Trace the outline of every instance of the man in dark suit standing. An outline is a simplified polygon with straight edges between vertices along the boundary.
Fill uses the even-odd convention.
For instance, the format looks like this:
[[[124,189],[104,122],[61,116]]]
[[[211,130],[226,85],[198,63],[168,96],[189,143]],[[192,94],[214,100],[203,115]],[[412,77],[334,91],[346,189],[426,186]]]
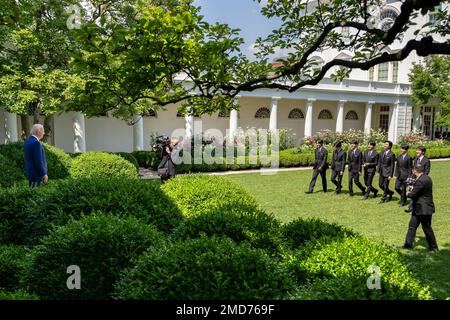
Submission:
[[[353,181],[364,195],[366,191],[363,185],[360,183],[359,178],[362,173],[362,154],[358,148],[358,142],[354,140],[351,145],[351,151],[349,151],[348,158],[349,182],[349,195],[354,197],[353,186]]]
[[[48,183],[47,166],[46,157],[44,149],[40,141],[44,136],[45,132],[43,126],[39,124],[35,124],[32,128],[31,132],[31,136],[25,141],[24,147],[25,159],[26,171],[26,175],[29,181],[29,186],[33,188],[41,186],[43,183]]]
[[[328,169],[327,158],[327,150],[323,146],[323,141],[319,140],[316,144],[315,157],[315,161],[313,169],[313,174],[309,189],[306,193],[310,194],[313,193],[314,188],[317,178],[319,174],[321,175],[323,191],[327,193],[327,187],[326,170]]]
[[[416,157],[413,161],[413,167],[420,166],[423,168],[423,173],[427,175],[431,174],[430,173],[431,167],[431,163],[429,159],[425,156],[426,150],[427,149],[423,146],[419,146],[416,150]],[[413,201],[412,199],[408,207],[408,208],[404,211],[409,213],[412,212],[413,208]],[[415,180],[415,176],[412,176],[413,180]]]
[[[384,141],[384,149],[379,157],[379,186],[383,191],[383,195],[380,203],[383,203],[391,201],[393,196],[394,192],[389,189],[390,180],[392,180],[394,175],[395,163],[396,159],[395,154],[391,151],[393,143],[390,141]]]
[[[407,234],[403,248],[408,249],[412,248],[418,226],[421,224],[429,247],[429,250],[433,252],[438,251],[438,247],[434,233],[431,225],[432,221],[432,216],[435,212],[435,208],[433,200],[432,181],[430,177],[424,173],[424,167],[420,166],[415,166],[413,169],[413,175],[417,177],[414,186],[409,187],[408,197],[412,198],[413,208],[412,215],[410,220]]]
[[[399,206],[402,207],[406,204],[407,200],[406,192],[407,186],[407,179],[411,176],[412,170],[412,158],[408,155],[409,145],[401,145],[401,153],[398,157],[396,163],[395,177],[396,177],[395,189],[400,196]]]
[[[375,150],[376,143],[372,141],[368,145],[368,149],[363,155],[362,160],[363,164],[362,165],[364,169],[364,178],[365,184],[367,188],[363,199],[366,200],[368,199],[371,191],[373,192],[375,199],[378,193],[378,189],[374,188],[372,184],[376,171],[379,160],[377,159],[379,158],[378,154]]]
[[[331,164],[332,174],[331,180],[336,186],[336,194],[340,194],[342,187],[342,182],[343,174],[345,170],[346,158],[346,152],[342,150],[342,143],[338,141],[335,145],[335,150],[334,150]]]

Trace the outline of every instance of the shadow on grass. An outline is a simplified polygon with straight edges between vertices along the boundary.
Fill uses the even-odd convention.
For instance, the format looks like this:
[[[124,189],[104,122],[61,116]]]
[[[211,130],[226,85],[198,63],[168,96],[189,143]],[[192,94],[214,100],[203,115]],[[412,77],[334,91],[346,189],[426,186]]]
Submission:
[[[399,252],[404,258],[409,268],[422,283],[429,284],[433,298],[441,300],[450,299],[450,243],[446,243],[445,245],[440,245],[440,252],[430,253],[428,250],[428,246],[425,237],[421,237],[416,241],[414,249],[410,250],[400,250]]]

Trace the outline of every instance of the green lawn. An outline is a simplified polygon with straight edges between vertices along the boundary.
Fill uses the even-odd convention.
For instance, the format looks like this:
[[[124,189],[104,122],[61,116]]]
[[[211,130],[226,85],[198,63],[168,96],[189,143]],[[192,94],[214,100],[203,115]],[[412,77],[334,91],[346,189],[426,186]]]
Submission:
[[[256,197],[262,207],[268,211],[274,213],[282,222],[288,222],[298,217],[316,217],[348,227],[374,240],[383,241],[389,245],[398,246],[403,244],[405,237],[410,216],[397,206],[398,195],[394,196],[394,201],[386,204],[379,204],[380,197],[363,202],[359,192],[352,198],[345,193],[336,196],[333,192],[323,193],[319,176],[314,194],[304,194],[310,181],[312,170],[305,171],[284,172],[274,175],[246,174],[225,176],[229,179],[243,186]],[[434,198],[437,211],[433,219],[433,226],[441,252],[433,254],[428,253],[424,234],[419,226],[414,250],[400,250],[414,273],[425,283],[429,284],[434,297],[438,299],[450,298],[450,162],[433,162],[431,176],[434,182]],[[347,190],[347,173],[343,181],[344,190]],[[329,181],[328,190],[334,190],[334,185]],[[378,186],[378,175],[374,180],[374,185]],[[391,181],[391,190],[395,186]],[[331,172],[328,171],[328,180]]]

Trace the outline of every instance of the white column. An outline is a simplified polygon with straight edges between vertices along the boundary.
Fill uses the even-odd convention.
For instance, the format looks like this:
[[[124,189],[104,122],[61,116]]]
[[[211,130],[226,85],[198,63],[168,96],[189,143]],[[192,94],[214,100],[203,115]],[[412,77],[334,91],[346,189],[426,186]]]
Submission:
[[[77,153],[82,153],[86,152],[85,128],[85,118],[84,114],[80,112],[76,112],[74,115],[74,125],[73,123],[74,131],[74,152]]]
[[[308,99],[306,106],[305,128],[304,135],[307,136],[312,136],[313,118],[313,104],[316,99]]]
[[[394,106],[390,106],[389,119],[389,125],[388,140],[392,141],[395,144],[397,141],[397,119],[398,105],[396,104],[392,105]]]
[[[415,106],[413,109],[413,129],[415,130],[419,130],[421,129],[420,118],[421,107]]]
[[[194,118],[193,114],[190,114],[190,111],[185,117],[185,124],[186,138],[190,137],[191,139],[194,135]]]
[[[271,105],[271,109],[269,126],[269,130],[274,131],[278,129],[277,123],[278,109],[278,101],[282,98],[278,97],[272,97]]]
[[[133,129],[134,145],[134,151],[143,151],[144,149],[144,137],[143,122],[143,118],[140,114],[136,114],[135,116]]]
[[[364,130],[366,134],[369,134],[372,127],[372,122],[373,106],[374,102],[368,102],[365,107],[365,115]]]
[[[8,143],[17,142],[18,140],[17,119],[17,115],[14,113],[10,113],[6,111],[5,112],[5,142]],[[27,135],[30,133],[26,133]]]
[[[229,133],[231,139],[234,135],[238,127],[238,112],[236,109],[232,109],[230,112],[230,118]]]
[[[338,102],[337,111],[336,130],[337,133],[342,133],[344,130],[344,109],[345,103],[348,101],[341,100]]]
[[[238,127],[238,112],[237,110],[233,108],[230,112],[229,132],[229,138],[232,140],[236,131]],[[239,105],[239,98],[240,100],[241,96],[236,96],[235,99],[234,103],[237,105]]]

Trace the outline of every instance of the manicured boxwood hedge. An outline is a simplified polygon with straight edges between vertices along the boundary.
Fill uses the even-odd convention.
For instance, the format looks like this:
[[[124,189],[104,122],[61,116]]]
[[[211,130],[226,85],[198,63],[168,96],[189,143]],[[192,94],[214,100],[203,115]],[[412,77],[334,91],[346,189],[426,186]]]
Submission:
[[[119,156],[126,160],[135,166],[137,174],[139,171],[139,164],[137,160],[133,155],[133,154],[125,152],[115,152],[117,153],[112,153]]]
[[[116,296],[121,299],[154,300],[166,299],[171,300],[200,300],[245,299],[281,299],[294,288],[294,282],[281,263],[267,255],[263,250],[255,249],[245,243],[239,245],[227,238],[215,238],[202,237],[198,239],[175,243],[163,248],[153,247],[140,258],[135,267],[125,272],[122,278],[116,286]]]
[[[140,180],[133,180],[118,178],[82,178],[53,181],[44,188],[32,189],[25,187],[4,189],[0,194],[0,244],[36,244],[42,236],[47,234],[52,224],[61,225],[66,223],[71,217],[78,218],[83,214],[89,214],[95,211],[101,210],[120,217],[134,216],[146,223],[153,224],[159,229],[165,232],[171,231],[182,220],[182,216],[176,205],[162,192],[159,185]]]
[[[73,160],[71,170],[70,172],[72,177],[119,177],[131,179],[137,179],[137,171],[135,165],[126,160],[122,156],[101,152],[87,152],[77,157]]]
[[[27,269],[28,257],[30,250],[24,246],[10,245],[8,246],[4,245],[0,245],[0,289],[8,291],[13,291],[21,289],[21,280],[26,269]]]
[[[5,291],[0,289],[0,301],[3,300],[15,300],[13,301],[22,300],[39,300],[39,297],[35,295],[31,294],[30,294],[24,290],[20,290],[12,292]]]
[[[335,241],[355,234],[352,231],[333,223],[325,222],[319,219],[307,219],[299,218],[282,226],[282,237],[284,242],[291,250],[295,250],[309,242],[314,241],[320,241],[323,243],[326,241]]]
[[[25,180],[25,176],[24,171],[21,170],[9,159],[0,154],[0,188],[6,187],[10,187],[16,184],[20,183],[20,181]]]
[[[154,226],[147,225],[132,217],[122,219],[106,214],[96,213],[77,221],[73,221],[65,226],[58,228],[42,240],[42,245],[37,246],[33,251],[31,264],[25,277],[30,290],[43,299],[109,299],[113,290],[113,286],[122,270],[132,266],[135,259],[146,250],[154,246],[161,247],[165,241],[164,236],[156,230]],[[82,290],[68,290],[66,285],[68,276],[67,267],[75,264],[80,268]]]
[[[257,209],[258,206],[255,198],[252,196],[240,186],[222,177],[203,175],[186,175],[180,176],[167,182],[162,188],[164,192],[180,209],[184,216],[188,217],[203,214],[220,207],[229,204],[248,208],[249,211]]]
[[[60,179],[68,177],[70,173],[71,161],[72,163],[71,157],[62,150],[52,146],[44,143],[43,145],[45,150],[48,168],[48,175],[50,179]],[[7,158],[14,163],[19,170],[25,175],[25,164],[23,142],[17,142],[9,144],[0,145],[0,154]]]
[[[380,243],[372,241],[360,236],[356,236],[329,243],[315,244],[307,256],[300,256],[297,262],[298,267],[303,273],[305,283],[311,283],[298,291],[295,298],[302,299],[381,299],[385,300],[410,299],[430,299],[429,288],[420,284],[403,261],[398,252]],[[370,266],[377,266],[381,272],[381,290],[368,290],[367,281],[371,275],[368,271]]]
[[[130,154],[137,160],[138,164],[140,167],[156,169],[159,163],[159,161],[156,155],[156,153],[148,151],[135,151]]]
[[[174,231],[172,237],[175,241],[182,240],[199,238],[204,235],[209,237],[216,236],[223,236],[228,237],[237,243],[245,242],[249,242],[252,247],[264,249],[271,254],[278,254],[281,250],[280,223],[273,215],[260,210],[249,210],[247,206],[242,207],[236,204],[228,204],[217,208],[203,214],[194,216],[187,219],[178,226]]]

